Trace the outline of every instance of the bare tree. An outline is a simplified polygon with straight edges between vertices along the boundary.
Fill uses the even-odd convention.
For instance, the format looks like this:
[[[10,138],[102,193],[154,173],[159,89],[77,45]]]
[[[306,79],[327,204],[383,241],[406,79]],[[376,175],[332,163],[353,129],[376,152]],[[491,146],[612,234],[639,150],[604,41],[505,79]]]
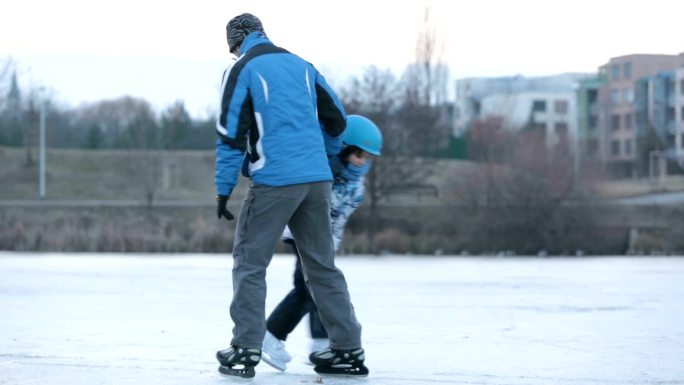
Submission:
[[[15,66],[11,58],[0,60],[0,138],[3,144],[15,145],[15,146],[23,144],[24,140],[26,120],[23,111],[21,100],[21,93],[19,89],[16,74]]]
[[[26,158],[25,159],[25,167],[34,167],[35,163],[33,153],[34,148],[38,146],[39,129],[40,119],[40,109],[39,102],[36,90],[30,90],[28,97],[26,115],[26,120],[21,119],[20,124],[23,134],[23,145],[25,149]]]
[[[162,112],[160,128],[162,133],[162,147],[166,149],[175,149],[179,148],[185,136],[188,135],[192,122],[192,120],[187,111],[183,102],[181,101],[177,101]]]
[[[496,200],[496,193],[495,174],[499,165],[503,163],[507,157],[505,154],[510,152],[511,136],[503,126],[503,119],[496,117],[489,117],[481,120],[474,121],[467,135],[467,140],[470,158],[480,164],[480,173],[470,176],[466,183],[459,181],[459,186],[455,189],[464,201],[477,205],[482,204],[490,207]]]
[[[548,148],[542,131],[526,129],[515,132],[504,129],[499,118],[489,118],[474,123],[468,135],[468,141],[471,157],[478,162],[476,170],[451,184],[450,189],[457,196],[470,217],[467,239],[471,246],[482,251],[514,250],[520,253],[530,254],[544,250],[558,253],[575,251],[573,247],[594,236],[594,220],[590,203],[574,174],[574,164],[569,149]]]
[[[399,114],[402,125],[401,148],[406,155],[435,157],[448,146],[451,125],[448,120],[445,106],[449,73],[448,68],[442,57],[444,45],[438,42],[436,28],[430,19],[430,10],[426,7],[424,17],[424,29],[419,33],[416,45],[416,62],[408,66],[403,76],[402,83],[403,87],[401,103]]]
[[[367,68],[361,78],[352,78],[348,86],[342,89],[340,96],[348,114],[360,114],[372,120],[379,128],[383,135],[383,157],[391,156],[397,145],[396,126],[394,120],[396,105],[395,97],[397,85],[396,79],[390,70],[381,70],[374,66]],[[371,249],[373,248],[375,234],[377,230],[378,214],[378,205],[383,193],[383,188],[387,174],[377,171],[383,164],[382,158],[373,159],[373,166],[366,179],[367,192],[366,196],[370,206],[366,229],[366,235]]]
[[[4,110],[6,106],[7,97],[10,90],[11,84],[11,75],[14,64],[10,57],[0,59],[0,113]]]
[[[407,156],[401,152],[399,138],[398,107],[396,96],[399,85],[390,70],[381,70],[375,67],[369,67],[360,78],[353,78],[347,87],[342,89],[341,96],[342,100],[348,113],[364,115],[376,123],[383,134],[383,142],[382,156],[373,160],[373,165],[366,179],[366,196],[369,208],[368,216],[365,222],[367,241],[371,252],[377,252],[375,239],[380,226],[380,205],[386,202],[390,196],[409,189],[424,185],[426,180],[433,173],[432,160],[422,160]]]
[[[410,85],[416,89],[412,90],[415,94],[414,97],[420,104],[432,106],[440,106],[445,102],[447,93],[446,90],[449,73],[448,68],[444,62],[443,56],[444,48],[443,43],[437,42],[438,36],[435,25],[430,21],[430,9],[426,7],[424,15],[424,28],[419,34],[416,46],[416,65],[409,75],[414,78]]]
[[[432,187],[426,185],[428,178],[434,174],[434,160],[419,157],[433,157],[448,145],[451,124],[444,117],[448,72],[446,64],[441,60],[441,49],[437,41],[437,35],[429,17],[429,9],[425,10],[424,30],[419,33],[416,48],[416,62],[408,67],[399,83],[390,72],[371,67],[366,71],[361,79],[353,79],[350,86],[342,91],[342,98],[349,113],[359,113],[367,116],[376,122],[383,133],[385,141],[382,157],[375,160],[367,179],[367,194],[369,205],[369,216],[366,221],[367,236],[371,251],[376,252],[375,237],[379,229],[379,206],[393,195],[418,188]]]
[[[144,148],[152,148],[158,145],[157,140],[158,133],[155,114],[150,104],[145,100],[127,96],[115,99],[104,100],[82,106],[76,110],[75,117],[83,127],[98,127],[104,136],[103,147]]]
[[[383,155],[395,155],[398,150],[396,115],[397,106],[396,95],[399,86],[393,73],[389,69],[383,70],[371,65],[366,69],[361,78],[353,77],[348,85],[341,90],[340,96],[348,114],[361,114],[376,123],[383,135]]]

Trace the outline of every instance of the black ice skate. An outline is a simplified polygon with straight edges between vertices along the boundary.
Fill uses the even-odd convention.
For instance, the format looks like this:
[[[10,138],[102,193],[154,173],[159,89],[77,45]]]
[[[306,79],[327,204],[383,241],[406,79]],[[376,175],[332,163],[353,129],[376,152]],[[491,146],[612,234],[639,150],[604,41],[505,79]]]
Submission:
[[[365,357],[364,350],[361,348],[350,350],[340,350],[329,348],[319,352],[315,352],[310,355],[310,361],[315,365],[314,369],[318,374],[325,375],[339,376],[360,377],[364,377],[368,375],[369,371],[367,367],[363,364]]]
[[[254,367],[260,362],[261,350],[253,348],[251,349],[244,349],[233,345],[227,349],[216,352],[216,357],[221,365],[218,370],[221,375],[234,378],[237,377],[247,379],[253,378],[255,375]]]

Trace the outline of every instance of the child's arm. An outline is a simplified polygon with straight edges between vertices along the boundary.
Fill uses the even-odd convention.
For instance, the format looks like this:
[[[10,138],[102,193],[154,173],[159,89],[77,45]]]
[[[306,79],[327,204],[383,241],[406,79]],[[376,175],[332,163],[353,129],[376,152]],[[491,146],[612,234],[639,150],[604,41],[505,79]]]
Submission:
[[[364,176],[354,182],[338,183],[333,184],[331,204],[331,225],[335,248],[335,250],[338,250],[342,240],[346,223],[355,210],[360,206],[364,199]]]

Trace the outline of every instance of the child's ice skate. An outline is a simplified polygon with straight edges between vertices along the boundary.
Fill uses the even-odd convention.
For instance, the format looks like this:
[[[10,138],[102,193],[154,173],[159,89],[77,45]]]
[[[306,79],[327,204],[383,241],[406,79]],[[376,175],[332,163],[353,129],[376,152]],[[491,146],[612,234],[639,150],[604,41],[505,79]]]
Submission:
[[[249,379],[253,378],[255,375],[254,367],[259,363],[261,355],[261,350],[253,348],[251,349],[244,349],[233,345],[227,349],[216,352],[216,357],[221,365],[218,370],[220,374],[227,377]]]
[[[283,342],[266,330],[262,346],[262,357],[265,362],[271,366],[281,371],[285,371],[287,368],[287,363],[293,359],[285,349]]]
[[[364,377],[368,375],[369,371],[367,367],[363,364],[365,357],[364,350],[361,348],[349,350],[340,350],[329,348],[319,352],[312,353],[309,360],[315,365],[314,369],[318,374],[325,375],[339,376],[358,377]]]

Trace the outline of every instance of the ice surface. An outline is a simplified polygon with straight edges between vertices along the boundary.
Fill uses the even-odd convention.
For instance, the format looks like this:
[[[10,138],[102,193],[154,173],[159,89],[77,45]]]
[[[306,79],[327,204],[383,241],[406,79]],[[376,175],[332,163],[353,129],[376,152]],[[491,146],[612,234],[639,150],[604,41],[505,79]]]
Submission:
[[[366,380],[322,379],[324,384],[609,384],[684,384],[684,258],[619,258],[533,259],[390,257],[338,257],[338,264],[346,275],[363,334],[370,376]],[[229,255],[32,254],[0,253],[0,384],[88,385],[93,384],[224,384],[234,382],[218,375],[214,352],[228,345],[232,325],[228,312],[232,260]],[[314,384],[320,379],[305,363],[310,341],[305,323],[301,323],[285,344],[295,358],[285,374],[261,363],[253,384]],[[290,288],[294,261],[289,255],[275,257],[268,272],[269,291],[266,310],[271,310]]]

